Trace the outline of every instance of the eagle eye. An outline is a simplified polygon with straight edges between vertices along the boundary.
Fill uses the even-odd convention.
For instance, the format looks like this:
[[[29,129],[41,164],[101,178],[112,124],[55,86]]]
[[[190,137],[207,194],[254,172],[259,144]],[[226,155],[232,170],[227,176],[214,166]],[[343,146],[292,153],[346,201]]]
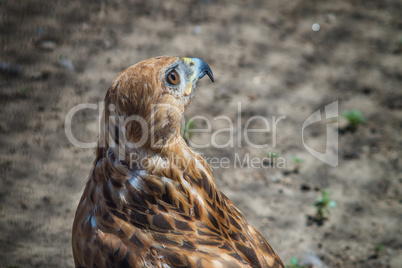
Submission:
[[[176,72],[178,71],[173,70],[169,72],[166,79],[167,79],[167,82],[172,85],[178,85],[180,82],[180,77],[178,73]]]

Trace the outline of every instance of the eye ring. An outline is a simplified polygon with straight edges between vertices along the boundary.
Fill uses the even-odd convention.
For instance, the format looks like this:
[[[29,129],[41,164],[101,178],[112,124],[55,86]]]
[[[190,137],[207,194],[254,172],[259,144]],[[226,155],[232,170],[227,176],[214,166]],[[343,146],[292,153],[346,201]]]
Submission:
[[[173,71],[170,71],[167,75],[166,79],[169,84],[174,85],[178,85],[180,82],[180,77],[176,70],[171,70]]]

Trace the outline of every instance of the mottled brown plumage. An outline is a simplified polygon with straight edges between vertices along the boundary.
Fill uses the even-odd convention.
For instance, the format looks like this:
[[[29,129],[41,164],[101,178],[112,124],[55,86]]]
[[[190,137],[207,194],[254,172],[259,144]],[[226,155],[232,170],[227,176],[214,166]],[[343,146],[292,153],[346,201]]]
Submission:
[[[209,66],[197,58],[158,57],[141,62],[126,69],[117,76],[109,89],[105,98],[105,114],[101,129],[100,139],[93,168],[78,207],[74,221],[72,238],[73,252],[76,267],[254,267],[285,267],[267,242],[246,220],[244,216],[226,196],[218,190],[208,164],[201,156],[191,150],[180,136],[180,118],[185,108],[191,101],[197,81],[207,73],[213,81]]]

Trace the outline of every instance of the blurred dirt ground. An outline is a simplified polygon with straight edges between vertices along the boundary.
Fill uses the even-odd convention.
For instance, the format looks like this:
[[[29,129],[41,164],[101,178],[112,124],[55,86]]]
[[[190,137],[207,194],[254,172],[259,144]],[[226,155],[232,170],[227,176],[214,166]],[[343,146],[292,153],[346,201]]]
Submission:
[[[186,112],[186,119],[199,114],[211,119],[220,115],[228,116],[237,122],[237,106],[241,102],[241,125],[255,115],[267,118],[286,116],[278,125],[275,149],[271,134],[257,133],[252,136],[254,143],[267,141],[271,148],[253,149],[242,139],[242,145],[231,148],[208,148],[200,150],[206,157],[227,157],[233,161],[236,155],[263,158],[271,151],[279,153],[286,161],[286,168],[214,168],[215,178],[222,191],[242,210],[252,224],[261,231],[287,265],[294,256],[317,267],[401,267],[402,259],[402,36],[402,2],[398,0],[312,1],[207,1],[44,1],[0,1],[0,115],[0,267],[73,267],[70,233],[75,211],[94,157],[92,149],[77,148],[67,140],[64,130],[64,120],[69,110],[79,103],[99,103],[116,74],[131,64],[159,55],[177,55],[199,57],[211,65],[216,79],[214,84],[201,80],[195,99]],[[359,109],[367,120],[354,131],[341,131],[339,138],[339,166],[334,168],[314,158],[302,147],[302,123],[315,111],[336,100],[339,100],[339,111]],[[98,133],[98,113],[93,110],[85,110],[73,117],[73,133],[78,140],[86,142],[95,141]],[[315,212],[313,205],[323,189],[327,189],[338,204],[323,226],[307,225],[307,217]],[[305,130],[305,140],[312,147],[325,150],[326,124],[316,123]],[[293,154],[302,159],[298,173],[290,172],[294,167]],[[213,120],[212,131],[227,127],[224,121]],[[211,135],[194,134],[193,139],[201,143],[209,140]],[[225,144],[225,132],[216,137]],[[314,23],[321,25],[319,31],[311,30]]]

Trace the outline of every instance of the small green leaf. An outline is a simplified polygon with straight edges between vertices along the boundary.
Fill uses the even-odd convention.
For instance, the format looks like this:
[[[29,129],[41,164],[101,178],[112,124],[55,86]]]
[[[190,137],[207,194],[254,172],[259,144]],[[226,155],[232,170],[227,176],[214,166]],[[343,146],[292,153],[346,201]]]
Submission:
[[[291,266],[297,266],[299,261],[298,258],[294,257],[292,257],[290,261]]]
[[[193,132],[191,130],[194,128],[195,124],[193,119],[191,119],[186,123],[188,124],[184,124],[181,130],[181,135],[184,140],[188,143],[192,136]]]
[[[294,163],[299,164],[303,163],[305,161],[303,159],[298,157],[294,154],[291,155],[293,156],[291,156]]]
[[[384,250],[384,246],[380,244],[378,244],[376,245],[376,249],[378,252],[382,252],[380,251]]]
[[[397,41],[398,46],[402,46],[402,37],[399,37],[399,39]]]
[[[279,154],[274,152],[269,152],[268,155],[269,158],[278,158]]]
[[[360,111],[355,109],[356,110],[347,111],[349,110],[344,111],[343,116],[347,119],[350,126],[355,127],[360,124],[365,122],[365,118],[364,117]]]
[[[330,202],[329,200],[328,206],[329,208],[333,208],[337,207],[337,202],[333,200],[331,200]]]

